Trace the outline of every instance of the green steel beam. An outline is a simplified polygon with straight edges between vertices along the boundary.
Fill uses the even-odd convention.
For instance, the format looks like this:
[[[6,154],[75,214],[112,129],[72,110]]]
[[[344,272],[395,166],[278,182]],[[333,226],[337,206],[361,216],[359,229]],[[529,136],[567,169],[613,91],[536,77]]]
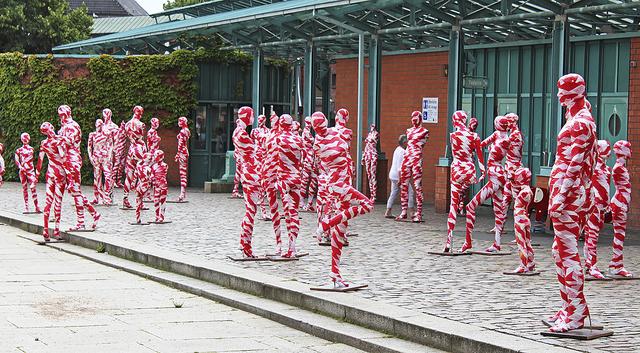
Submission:
[[[311,115],[315,109],[315,79],[316,71],[315,69],[316,65],[315,60],[316,48],[313,42],[307,42],[305,46],[304,67],[304,84],[303,107],[303,115]]]
[[[365,34],[359,34],[358,39],[358,77],[357,100],[357,120],[356,143],[357,154],[356,167],[356,188],[362,192],[362,163],[359,162],[362,160],[363,121],[364,119],[363,115],[364,95],[364,73],[365,65],[364,61],[365,57]]]
[[[551,77],[554,82],[564,75],[568,69],[569,53],[569,35],[568,24],[566,16],[559,16],[554,23],[554,27],[552,35],[552,61],[551,65],[552,73]],[[559,131],[563,124],[563,112],[560,104],[557,100],[551,104],[551,121],[549,122],[550,136],[549,146],[550,166],[554,161],[557,144],[556,136],[558,135]],[[554,92],[551,92],[553,97]]]
[[[252,104],[254,112],[256,116],[261,114],[262,108],[262,88],[263,84],[262,81],[264,62],[264,54],[261,48],[254,49],[252,68]],[[258,119],[256,118],[253,125],[255,127],[257,127]]]
[[[463,64],[464,42],[463,37],[462,28],[458,26],[453,26],[450,32],[449,54],[448,69],[448,98],[447,100],[448,106],[446,119],[449,133],[453,131],[453,128],[450,117],[456,111],[461,108],[461,96],[462,90],[461,86],[463,70],[462,66]],[[450,157],[450,148],[447,148],[447,157]],[[448,140],[446,144],[450,144]]]
[[[427,4],[424,0],[407,0],[406,2],[425,11],[425,13],[444,22],[453,23],[457,20],[455,17],[448,14],[431,5]]]
[[[369,41],[369,58],[368,62],[369,66],[368,73],[368,98],[367,102],[368,104],[367,113],[368,111],[367,127],[374,123],[379,132],[381,128],[380,121],[380,109],[381,87],[382,52],[382,48],[378,35],[373,35]],[[379,142],[377,147],[379,151]]]

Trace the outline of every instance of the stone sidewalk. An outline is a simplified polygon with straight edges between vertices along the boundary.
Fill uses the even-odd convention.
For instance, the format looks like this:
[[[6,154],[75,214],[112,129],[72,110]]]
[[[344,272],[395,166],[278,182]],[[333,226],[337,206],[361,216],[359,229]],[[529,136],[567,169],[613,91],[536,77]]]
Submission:
[[[487,257],[477,255],[451,258],[426,255],[428,251],[441,249],[446,231],[446,215],[434,215],[430,207],[425,210],[425,224],[400,223],[382,218],[383,205],[376,205],[374,212],[353,221],[351,229],[360,236],[351,238],[351,246],[344,252],[342,269],[344,276],[351,281],[369,284],[370,289],[356,295],[498,331],[580,350],[602,349],[614,352],[636,351],[640,340],[634,336],[640,332],[640,305],[632,299],[640,288],[640,281],[586,283],[585,289],[592,316],[617,333],[612,337],[586,342],[544,338],[538,334],[544,329],[539,320],[557,310],[560,303],[550,251],[551,235],[534,235],[534,242],[540,243],[536,256],[540,269],[544,271],[541,276],[524,278],[502,275],[503,271],[514,269],[518,262],[516,252],[509,256]],[[139,227],[127,225],[135,218],[133,212],[120,210],[115,207],[100,209],[104,216],[99,231],[89,235],[99,239],[101,233],[117,235],[126,240],[159,247],[203,258],[223,260],[229,255],[236,253],[240,224],[244,210],[242,200],[228,199],[228,194],[205,194],[192,192],[188,196],[189,204],[168,204],[166,217],[174,223]],[[317,246],[313,237],[315,215],[303,213],[298,248],[311,254],[297,262],[282,263],[266,262],[235,264],[311,284],[327,283],[331,249]],[[0,191],[0,202],[5,210],[18,214],[23,210],[19,184],[7,183]],[[254,245],[257,253],[272,251],[273,237],[270,222],[258,221],[255,228]],[[485,232],[491,227],[492,219],[489,208],[481,208],[476,229],[476,248],[490,246],[492,236]],[[640,272],[640,261],[636,233],[629,233],[625,255],[627,268],[633,272]],[[600,266],[605,267],[610,255],[610,229],[602,238],[600,252]],[[65,199],[63,220],[67,227],[75,222],[75,217],[68,195]],[[454,247],[459,247],[463,236],[464,220],[460,219]],[[505,243],[514,238],[512,232],[506,235]],[[145,217],[152,218],[151,210],[145,213]],[[176,198],[176,190],[171,190],[171,197]],[[513,229],[511,220],[505,228]],[[32,215],[34,220],[41,216]]]
[[[362,352],[351,347],[326,341],[257,316],[199,297],[187,294],[160,284],[47,247],[38,247],[32,242],[18,237],[23,231],[0,225],[3,244],[0,254],[0,339],[0,351],[5,352],[194,352],[228,352],[232,351],[329,353],[334,352]],[[184,306],[176,308],[180,301]]]

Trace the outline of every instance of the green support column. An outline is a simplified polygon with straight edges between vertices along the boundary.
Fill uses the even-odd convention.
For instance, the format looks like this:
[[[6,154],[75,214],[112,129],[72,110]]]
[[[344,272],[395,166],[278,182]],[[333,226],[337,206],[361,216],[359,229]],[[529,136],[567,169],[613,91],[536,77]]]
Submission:
[[[369,41],[369,59],[368,82],[368,121],[367,127],[374,123],[379,131],[381,129],[380,122],[380,91],[381,71],[382,51],[382,47],[380,44],[378,36],[374,34]],[[379,149],[379,143],[378,145],[378,151]]]
[[[365,43],[365,34],[359,34],[358,51],[358,77],[357,100],[357,125],[356,138],[357,160],[355,161],[356,167],[356,188],[362,192],[362,166],[360,162],[362,157],[363,124],[364,116],[363,118],[364,75]]]
[[[315,109],[315,79],[316,75],[315,66],[315,47],[312,42],[307,42],[305,49],[304,64],[304,83],[303,106],[303,116],[311,115]]]
[[[258,48],[254,52],[252,71],[252,104],[254,112],[256,119],[254,119],[254,127],[257,127],[257,116],[262,114],[262,81],[264,57],[262,49]]]
[[[326,66],[321,80],[322,90],[322,112],[328,117],[330,113],[331,86],[331,70],[330,63],[326,61]]]
[[[299,61],[296,61],[294,69],[293,79],[293,83],[292,87],[294,87],[294,91],[292,95],[293,101],[291,105],[293,110],[292,114],[299,116],[300,114],[300,108],[302,105],[302,98],[301,75],[301,65]]]
[[[450,118],[456,110],[461,109],[461,94],[462,90],[461,86],[462,80],[462,71],[461,67],[462,63],[462,55],[464,51],[464,46],[461,27],[458,25],[453,25],[450,33],[448,71],[448,98],[447,100],[448,106],[446,119],[449,133],[453,131],[453,127]],[[448,138],[447,140],[447,150],[446,157],[449,158],[451,154]]]
[[[563,110],[556,96],[556,81],[567,72],[567,63],[569,59],[569,43],[567,15],[558,15],[555,20],[552,35],[552,73],[551,77],[553,90],[550,92],[551,106],[551,120],[549,123],[550,138],[548,143],[549,149],[549,166],[553,165],[555,159],[555,155],[557,144],[557,136],[563,124]]]

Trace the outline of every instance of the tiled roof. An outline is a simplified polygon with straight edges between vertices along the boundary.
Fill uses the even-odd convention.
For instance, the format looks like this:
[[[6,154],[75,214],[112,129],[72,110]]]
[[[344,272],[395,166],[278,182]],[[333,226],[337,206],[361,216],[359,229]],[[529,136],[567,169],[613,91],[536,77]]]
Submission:
[[[128,17],[99,17],[94,19],[94,23],[92,29],[92,35],[95,36],[121,32],[150,25],[157,23],[151,16],[130,16]]]
[[[133,16],[145,16],[149,14],[134,0],[69,0],[71,9],[77,8],[84,3],[88,6],[88,14],[100,17],[110,17]]]

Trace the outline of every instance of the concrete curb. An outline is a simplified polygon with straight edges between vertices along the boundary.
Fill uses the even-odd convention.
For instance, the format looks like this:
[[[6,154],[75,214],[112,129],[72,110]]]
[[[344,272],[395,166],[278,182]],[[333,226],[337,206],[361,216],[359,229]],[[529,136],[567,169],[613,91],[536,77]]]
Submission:
[[[323,315],[417,343],[449,352],[464,353],[484,352],[489,353],[546,353],[551,352],[568,353],[577,351],[450,320],[408,310],[391,305],[345,294],[314,292],[310,291],[308,285],[255,271],[236,267],[222,261],[193,259],[189,256],[139,244],[127,242],[112,235],[99,234],[100,240],[94,239],[82,234],[63,233],[70,243],[89,249],[103,248],[108,254],[161,270],[207,282],[264,299],[278,302]],[[329,335],[320,329],[299,327],[299,320],[291,318],[268,307],[261,308],[245,303],[229,303],[227,298],[213,297],[201,290],[196,291],[174,279],[170,281],[140,270],[138,274],[195,294],[201,295],[274,320],[312,334]],[[31,233],[42,234],[42,226],[24,216],[0,211],[0,221]],[[330,340],[357,346],[353,336],[339,335]],[[370,351],[394,351],[370,345],[360,348]]]

